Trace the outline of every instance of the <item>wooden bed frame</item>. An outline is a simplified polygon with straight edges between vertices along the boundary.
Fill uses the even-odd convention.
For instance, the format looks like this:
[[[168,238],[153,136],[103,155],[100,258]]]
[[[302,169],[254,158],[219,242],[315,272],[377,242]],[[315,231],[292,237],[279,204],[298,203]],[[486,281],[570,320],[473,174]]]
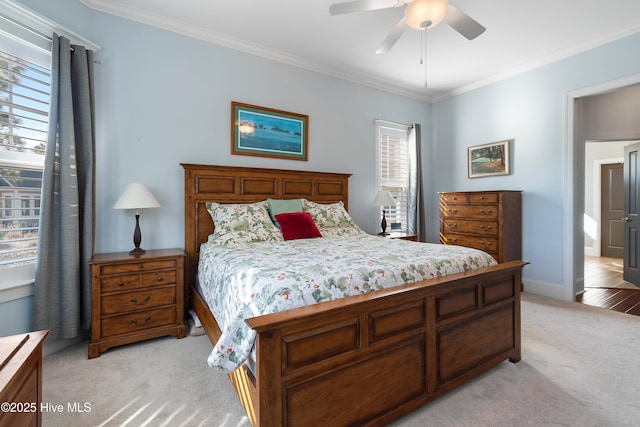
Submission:
[[[514,261],[504,264],[296,309],[249,319],[247,323],[257,332],[255,377],[245,365],[228,375],[251,421],[255,426],[364,425],[385,425],[508,359],[512,362],[520,361],[520,304],[521,272],[524,262]],[[344,174],[238,167],[182,164],[185,172],[185,207],[186,293],[213,344],[220,337],[220,330],[207,306],[194,287],[199,248],[213,230],[213,223],[204,205],[208,200],[223,203],[251,203],[271,197],[280,199],[301,198],[327,203],[341,201],[348,207],[348,174]]]

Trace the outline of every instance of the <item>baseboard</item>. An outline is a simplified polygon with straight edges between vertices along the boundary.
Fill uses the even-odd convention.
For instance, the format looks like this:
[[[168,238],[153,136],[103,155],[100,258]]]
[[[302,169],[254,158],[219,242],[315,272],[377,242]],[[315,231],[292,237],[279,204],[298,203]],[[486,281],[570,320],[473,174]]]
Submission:
[[[564,287],[562,285],[549,283],[533,280],[527,279],[523,279],[523,285],[524,291],[530,293],[548,297],[560,300],[566,300]]]

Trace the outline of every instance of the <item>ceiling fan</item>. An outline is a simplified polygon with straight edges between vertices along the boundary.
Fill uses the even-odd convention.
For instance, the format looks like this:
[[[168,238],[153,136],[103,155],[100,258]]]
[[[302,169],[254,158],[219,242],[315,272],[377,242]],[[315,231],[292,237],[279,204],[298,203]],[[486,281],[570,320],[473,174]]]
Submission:
[[[355,0],[341,3],[332,4],[329,11],[331,15],[336,15],[398,7],[406,5],[403,18],[399,21],[386,38],[376,52],[380,54],[389,52],[403,33],[408,29],[425,30],[434,27],[443,21],[469,40],[475,39],[487,29],[446,0]]]

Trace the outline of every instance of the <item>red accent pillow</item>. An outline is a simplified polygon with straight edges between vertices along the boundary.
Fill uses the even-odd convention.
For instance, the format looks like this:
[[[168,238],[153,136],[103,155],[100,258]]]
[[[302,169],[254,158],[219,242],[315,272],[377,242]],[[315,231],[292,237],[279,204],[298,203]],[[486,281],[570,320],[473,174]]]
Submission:
[[[316,238],[323,237],[313,220],[309,212],[288,212],[275,215],[275,217],[279,224],[284,240],[289,240],[309,238]]]

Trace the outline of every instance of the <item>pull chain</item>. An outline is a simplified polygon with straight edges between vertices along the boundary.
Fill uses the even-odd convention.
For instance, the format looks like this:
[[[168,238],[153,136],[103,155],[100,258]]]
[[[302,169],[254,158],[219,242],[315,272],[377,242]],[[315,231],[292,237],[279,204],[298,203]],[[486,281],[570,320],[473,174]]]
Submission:
[[[424,53],[424,84],[425,88],[428,87],[427,74],[427,29],[423,29],[424,35],[424,41],[423,45]]]

